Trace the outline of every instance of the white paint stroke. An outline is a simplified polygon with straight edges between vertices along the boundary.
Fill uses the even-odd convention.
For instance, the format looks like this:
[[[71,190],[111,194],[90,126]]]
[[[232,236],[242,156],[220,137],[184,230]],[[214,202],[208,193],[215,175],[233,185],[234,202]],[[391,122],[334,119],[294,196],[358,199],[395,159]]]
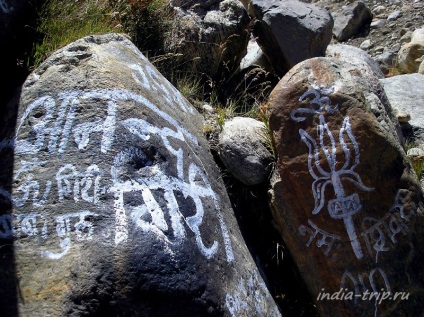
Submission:
[[[358,194],[354,193],[350,195],[346,195],[342,181],[348,181],[354,184],[358,188],[364,191],[372,191],[373,189],[364,185],[359,175],[354,170],[360,163],[359,147],[353,134],[348,115],[344,120],[339,133],[339,142],[343,150],[345,160],[342,167],[338,169],[336,155],[337,151],[337,147],[335,139],[328,125],[325,121],[324,116],[319,116],[320,123],[317,127],[317,132],[319,139],[319,147],[315,140],[304,129],[299,129],[299,133],[303,142],[307,145],[309,151],[308,158],[308,169],[310,174],[315,180],[312,185],[312,190],[315,202],[315,206],[311,214],[318,214],[326,203],[325,190],[330,183],[334,188],[335,198],[328,201],[328,210],[332,219],[342,219],[349,237],[353,251],[359,260],[364,256],[355,229],[352,216],[360,211],[361,205]],[[351,160],[351,150],[347,145],[345,138],[349,139],[354,151],[354,161]],[[320,160],[321,153],[324,153],[324,159]],[[325,142],[329,139],[329,145]],[[321,162],[327,161],[325,165]],[[324,167],[328,167],[327,171]]]
[[[164,98],[168,105],[172,107],[176,105],[180,107],[184,112],[192,113],[195,111],[188,102],[178,90],[151,65],[146,63],[143,66],[139,64],[130,64],[129,67],[132,71],[132,77],[136,83],[145,89],[154,91],[158,94],[160,94],[161,98]]]
[[[46,257],[52,260],[56,260],[60,259],[68,253],[71,247],[71,232],[75,231],[76,239],[82,241],[92,240],[93,232],[94,228],[92,223],[86,220],[86,217],[91,216],[96,216],[98,215],[87,210],[82,211],[78,212],[55,217],[56,223],[56,231],[57,235],[60,239],[60,248],[63,250],[60,252],[42,251],[42,256]],[[78,218],[78,222],[73,224],[74,230],[72,230],[71,226],[71,222],[74,218]]]
[[[102,132],[101,150],[104,154],[110,149],[114,141],[114,136],[117,117],[117,108],[116,103],[120,101],[133,101],[148,108],[174,127],[177,134],[183,133],[185,139],[198,146],[198,139],[185,129],[171,116],[160,109],[145,97],[125,90],[117,89],[101,89],[99,90],[84,91],[76,90],[63,92],[59,94],[59,100],[63,100],[62,101],[58,110],[55,100],[50,96],[44,96],[37,99],[30,104],[26,109],[19,122],[16,132],[17,137],[14,139],[8,139],[0,141],[0,149],[9,148],[15,146],[15,151],[17,154],[32,155],[40,153],[46,145],[51,155],[56,152],[61,155],[65,151],[71,131],[80,151],[88,145],[91,133],[96,132]],[[107,115],[102,124],[99,118],[90,122],[83,122],[76,125],[72,128],[74,122],[79,119],[75,112],[80,100],[89,100],[87,99],[103,100],[108,103]],[[25,136],[25,138],[21,139],[21,129],[32,113],[37,114],[36,123],[31,126],[31,130],[34,137]],[[57,148],[60,135],[59,151]],[[45,144],[48,137],[48,145]]]
[[[114,194],[115,200],[115,206],[117,230],[115,243],[118,244],[126,240],[128,235],[126,211],[124,204],[124,194],[132,192],[141,192],[145,205],[135,209],[132,214],[133,220],[136,219],[136,223],[144,232],[152,232],[156,234],[160,240],[172,244],[164,232],[169,229],[164,222],[164,211],[157,203],[151,192],[154,190],[165,190],[164,196],[171,215],[171,224],[174,234],[177,238],[177,243],[186,236],[182,222],[185,222],[195,236],[196,243],[200,251],[205,257],[210,258],[217,252],[218,242],[214,241],[211,247],[204,246],[200,228],[203,222],[204,212],[203,203],[202,199],[206,198],[211,199],[214,203],[224,241],[225,249],[228,261],[233,261],[234,257],[227,229],[220,213],[219,204],[213,191],[206,177],[197,165],[191,163],[189,167],[189,183],[179,178],[167,175],[161,169],[155,169],[151,176],[122,181],[119,178],[119,168],[127,162],[131,161],[135,156],[146,157],[141,151],[127,150],[117,155],[114,165],[111,169],[111,174],[113,178],[114,184],[109,190]],[[174,191],[181,192],[184,197],[191,197],[195,205],[196,214],[186,218],[180,213],[178,204],[176,200]],[[151,215],[152,222],[147,222],[139,217],[148,213]],[[199,184],[198,176],[204,185]],[[153,169],[156,167],[149,167],[147,168]]]

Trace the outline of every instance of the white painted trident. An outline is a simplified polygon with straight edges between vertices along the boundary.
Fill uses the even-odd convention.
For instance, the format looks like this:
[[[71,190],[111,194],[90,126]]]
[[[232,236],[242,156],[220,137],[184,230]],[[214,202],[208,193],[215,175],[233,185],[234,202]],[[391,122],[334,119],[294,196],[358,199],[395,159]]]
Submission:
[[[351,129],[349,117],[345,118],[339,133],[339,141],[344,153],[344,161],[343,166],[337,168],[336,151],[337,151],[336,142],[322,114],[319,118],[320,123],[317,127],[320,145],[303,129],[298,130],[302,140],[309,148],[308,163],[308,168],[311,175],[315,180],[312,185],[312,189],[315,201],[315,207],[311,214],[317,214],[324,206],[326,201],[325,196],[325,190],[327,185],[332,184],[336,198],[328,201],[328,212],[333,219],[343,219],[355,255],[360,260],[363,256],[362,250],[355,231],[352,216],[360,211],[361,205],[358,194],[354,193],[350,195],[346,195],[342,181],[348,181],[352,183],[361,190],[368,191],[374,190],[365,186],[360,177],[354,170],[360,162],[359,148]],[[329,169],[325,170],[320,160],[323,152]],[[353,146],[353,156],[346,142],[347,138]],[[326,145],[324,140],[327,136],[330,142],[329,146]]]

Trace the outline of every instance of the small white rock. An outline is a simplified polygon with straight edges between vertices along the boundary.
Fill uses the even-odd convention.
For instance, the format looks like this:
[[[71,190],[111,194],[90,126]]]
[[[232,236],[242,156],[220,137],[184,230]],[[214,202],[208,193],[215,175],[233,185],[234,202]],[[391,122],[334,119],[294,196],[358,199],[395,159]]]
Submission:
[[[360,48],[364,50],[367,50],[373,47],[373,45],[371,41],[371,40],[368,39],[364,41],[360,44]]]
[[[377,6],[373,11],[373,12],[376,16],[377,15],[384,13],[385,9],[386,10],[385,6],[381,5]]]
[[[388,21],[392,21],[396,20],[402,16],[402,12],[400,11],[396,11],[390,14],[389,15],[387,18]]]
[[[203,111],[208,113],[210,114],[214,112],[214,111],[213,107],[208,104],[204,104],[202,107],[202,109]]]
[[[372,28],[377,29],[383,27],[385,24],[385,20],[379,19],[377,20],[372,21],[371,25],[369,26]]]

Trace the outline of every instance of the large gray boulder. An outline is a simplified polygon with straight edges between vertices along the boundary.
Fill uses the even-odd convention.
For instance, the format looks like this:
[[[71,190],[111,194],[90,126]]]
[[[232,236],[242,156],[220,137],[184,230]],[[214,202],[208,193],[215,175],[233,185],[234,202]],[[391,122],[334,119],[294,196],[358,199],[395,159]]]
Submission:
[[[363,28],[371,23],[373,15],[370,9],[361,1],[358,1],[351,4],[344,6],[341,11],[333,13],[334,19],[334,26],[333,33],[335,37],[338,41],[345,41],[355,35]]]
[[[252,0],[250,8],[256,19],[253,32],[264,52],[268,57],[278,75],[282,75],[295,65],[300,62],[313,57],[324,56],[327,45],[330,43],[332,34],[333,20],[331,16],[326,10],[314,5],[294,0]]]
[[[218,144],[219,152],[219,156],[221,160],[234,177],[247,185],[256,185],[266,181],[270,172],[273,157],[266,146],[266,139],[267,131],[263,122],[250,118],[240,117],[236,117],[231,120],[226,122],[220,135]]]
[[[410,136],[414,138],[419,144],[424,144],[424,75],[416,73],[414,74],[407,74],[390,77],[381,80],[381,82],[392,107],[398,112],[408,113],[411,114],[411,120],[408,122],[412,127],[414,135]]]
[[[239,65],[241,60],[245,54],[247,45],[249,39],[248,26],[250,20],[246,11],[241,3],[237,0],[202,1],[198,0],[196,1],[172,1],[175,16],[173,19],[173,24],[167,37],[165,48],[167,52],[174,54],[181,54],[180,63],[184,68],[190,71],[203,73],[213,78],[220,76],[224,72],[235,70]]]
[[[377,62],[373,60],[369,54],[363,50],[357,47],[351,45],[337,44],[332,44],[327,47],[326,56],[332,57],[348,61],[354,64],[357,63],[359,66],[364,63],[368,65],[373,71],[375,75],[379,78],[383,78],[385,77],[379,66]]]
[[[13,170],[4,169],[0,191],[1,214],[0,249],[14,258],[13,265],[2,271],[2,282],[8,277],[10,284],[0,289],[1,297],[8,292],[20,292],[15,301],[2,308],[3,317],[19,305],[19,315],[28,316],[281,316],[250,255],[239,230],[217,168],[202,133],[202,118],[182,96],[122,34],[85,37],[56,52],[28,77],[19,96],[19,111],[15,136],[3,137],[0,146],[2,167],[13,165]]]

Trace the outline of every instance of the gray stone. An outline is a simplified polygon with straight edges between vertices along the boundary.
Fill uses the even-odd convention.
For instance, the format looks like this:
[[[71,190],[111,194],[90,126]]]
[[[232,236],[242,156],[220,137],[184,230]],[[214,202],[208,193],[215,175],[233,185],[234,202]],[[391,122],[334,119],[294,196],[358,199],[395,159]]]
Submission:
[[[424,76],[424,60],[423,60],[420,65],[418,71],[419,74],[423,74]]]
[[[368,7],[361,1],[357,1],[352,4],[348,5],[343,8],[342,12],[334,12],[334,24],[333,33],[338,41],[345,41],[355,35],[363,28],[371,23],[373,15]]]
[[[375,75],[379,78],[383,78],[385,77],[380,68],[377,62],[367,53],[363,50],[359,48],[350,45],[340,44],[333,44],[328,46],[326,56],[332,57],[345,60],[351,63],[356,63],[359,65],[362,63],[366,63],[373,71]]]
[[[318,56],[324,56],[326,48],[331,39],[331,32],[333,25],[333,21],[331,16],[326,10],[314,5],[294,0],[252,0],[251,9],[256,20],[253,31],[259,44],[267,56],[278,75],[282,75],[296,64],[306,59]]]
[[[396,11],[388,15],[387,20],[388,21],[394,21],[398,19],[402,16],[402,11]]]
[[[202,1],[201,0],[188,2],[174,3],[174,9],[175,15],[170,33],[167,37],[165,45],[166,52],[181,54],[179,65],[190,71],[203,73],[213,78],[219,77],[224,73],[234,71],[239,65],[241,60],[245,54],[249,36],[248,30],[249,17],[241,2],[234,0]]]
[[[377,20],[375,20],[371,22],[370,27],[373,28],[377,29],[383,27],[385,24],[385,20],[379,19]]]
[[[19,107],[16,131],[5,135],[3,128],[14,124],[10,121],[1,124],[0,146],[2,166],[13,164],[13,169],[3,169],[0,186],[0,238],[2,282],[9,274],[14,284],[0,290],[1,297],[18,283],[19,295],[13,305],[19,305],[19,314],[25,316],[281,316],[245,245],[217,167],[202,134],[202,117],[166,79],[149,62],[124,35],[115,34],[83,38],[57,51],[29,76],[12,108]],[[5,249],[14,253],[14,270],[3,270]]]
[[[262,183],[267,180],[270,171],[273,158],[265,144],[264,136],[267,132],[263,123],[252,118],[236,117],[231,120],[226,122],[219,137],[219,156],[221,160],[234,177],[247,185],[256,185]]]
[[[384,13],[386,11],[386,7],[382,5],[380,5],[376,7],[371,11],[376,15],[378,15]]]
[[[210,114],[212,114],[214,112],[214,108],[210,105],[209,104],[205,104],[202,106],[202,110]]]
[[[368,50],[373,47],[373,44],[370,39],[366,39],[368,40],[364,40],[360,45],[360,48],[364,50]]]
[[[383,73],[386,74],[390,71],[388,70],[395,65],[397,54],[397,52],[387,51],[376,56],[374,59],[379,65]]]
[[[375,59],[378,63],[382,63],[386,65],[392,65],[394,60],[395,60],[397,54],[393,52],[385,52],[375,57]]]
[[[270,71],[274,70],[268,59],[255,39],[251,39],[248,44],[247,51],[247,53],[243,58],[240,63],[240,69],[244,69],[248,68],[252,66],[258,66],[266,70],[266,71]]]
[[[424,75],[420,74],[405,74],[382,79],[380,79],[392,107],[401,112],[411,113],[411,119],[409,122],[410,125],[424,131]]]

